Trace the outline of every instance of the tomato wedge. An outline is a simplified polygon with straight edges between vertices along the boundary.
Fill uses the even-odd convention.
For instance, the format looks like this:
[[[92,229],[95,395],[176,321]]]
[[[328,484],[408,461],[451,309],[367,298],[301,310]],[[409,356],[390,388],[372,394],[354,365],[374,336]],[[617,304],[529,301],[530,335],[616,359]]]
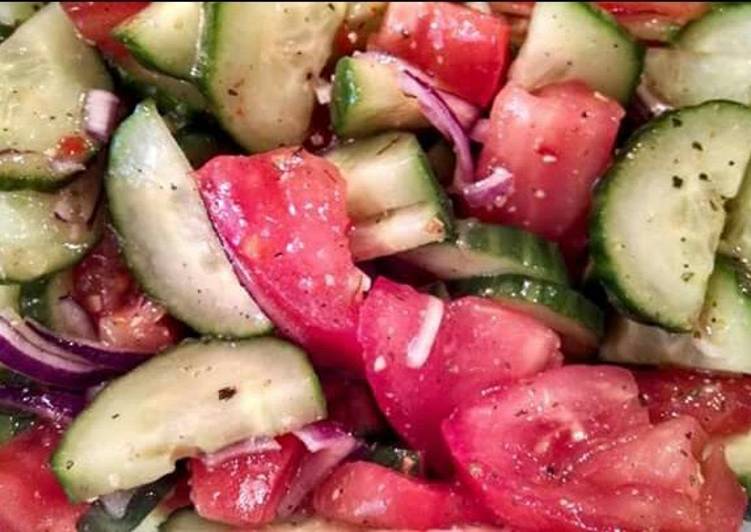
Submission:
[[[450,484],[429,482],[404,475],[393,470],[373,463],[363,462],[350,462],[341,466],[314,491],[313,504],[316,512],[321,516],[329,519],[363,527],[423,530],[448,528],[457,525],[482,522],[486,514],[459,490]]]
[[[570,232],[576,225],[583,233],[587,224],[576,224],[586,217],[591,201],[593,184],[609,164],[623,110],[617,103],[588,88],[580,82],[568,82],[548,86],[533,94],[513,84],[507,85],[496,97],[490,116],[490,127],[478,162],[477,179],[483,179],[501,167],[512,174],[513,189],[504,201],[472,208],[470,214],[485,221],[517,226],[552,240],[560,241],[562,237],[575,238]]]
[[[716,523],[734,524],[721,530],[736,530],[742,518],[744,507],[737,502],[745,495],[720,456],[709,462],[703,459],[706,436],[694,418],[684,417],[650,426],[646,409],[639,402],[636,382],[627,370],[609,366],[566,366],[543,374],[484,397],[472,405],[461,407],[443,425],[443,433],[463,480],[496,515],[497,522],[526,529],[557,530],[718,530]],[[728,499],[709,512],[708,500],[717,500],[721,493]]]
[[[369,40],[369,49],[382,50],[408,61],[435,78],[442,88],[479,106],[488,106],[497,91],[508,62],[509,29],[504,20],[453,4],[441,2],[391,2],[379,31]]]
[[[43,426],[30,429],[20,434],[0,447],[0,529],[6,532],[69,532],[76,529],[76,522],[87,509],[89,504],[71,504],[50,468],[48,461],[50,456],[60,439],[60,430]]]
[[[122,22],[145,8],[151,2],[61,2],[62,6],[80,33],[85,39],[99,47],[103,52],[111,57],[119,58],[129,55],[128,50],[111,35],[111,31]]]
[[[104,343],[112,346],[157,352],[177,342],[183,334],[181,325],[168,315],[165,308],[145,296],[128,269],[121,255],[116,235],[108,229],[100,242],[73,270],[73,287],[71,296],[91,317],[97,337]]]
[[[281,450],[252,453],[231,458],[213,467],[209,467],[200,458],[190,459],[190,497],[199,515],[208,519],[237,526],[258,526],[266,524],[274,520],[282,497],[286,492],[299,467],[300,463],[306,452],[304,445],[294,436],[288,435],[276,439],[281,446]]]
[[[441,421],[460,403],[478,396],[488,388],[533,375],[545,369],[560,365],[559,339],[555,333],[532,318],[503,308],[485,299],[470,297],[447,303],[403,285],[379,277],[362,307],[359,335],[363,347],[367,378],[378,402],[390,423],[412,446],[428,453],[428,458],[440,467],[445,457],[439,431]]]
[[[353,263],[348,244],[349,221],[346,212],[345,182],[332,164],[299,148],[283,148],[254,156],[222,156],[212,159],[196,173],[202,195],[213,224],[232,260],[241,280],[262,308],[285,334],[308,349],[315,363],[356,371],[361,369],[360,347],[355,336],[358,310],[369,280]]]
[[[751,429],[751,377],[736,375],[725,375],[701,371],[668,368],[636,371],[635,376],[638,383],[642,398],[649,411],[651,419],[655,422],[683,415],[694,416],[710,435],[727,435],[745,432]]]

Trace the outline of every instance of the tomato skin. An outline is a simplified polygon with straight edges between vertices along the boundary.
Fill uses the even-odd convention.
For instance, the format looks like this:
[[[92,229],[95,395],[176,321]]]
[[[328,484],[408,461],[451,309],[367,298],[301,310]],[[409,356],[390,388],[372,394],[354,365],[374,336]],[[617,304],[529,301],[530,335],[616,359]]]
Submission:
[[[306,348],[317,364],[357,372],[361,370],[361,350],[356,337],[357,314],[368,279],[354,265],[349,249],[345,182],[332,164],[299,148],[283,148],[252,156],[222,156],[214,158],[196,173],[200,190],[216,231],[220,235],[242,281],[258,303],[283,333]]]
[[[503,167],[513,175],[513,189],[502,205],[487,205],[468,210],[471,215],[485,221],[517,226],[552,240],[559,240],[587,215],[591,201],[593,184],[609,164],[620,121],[625,114],[619,104],[591,90],[579,82],[567,82],[547,86],[533,94],[510,83],[496,97],[490,116],[490,129],[478,162],[477,180],[490,176],[496,167]]]
[[[20,434],[0,447],[0,529],[6,532],[70,532],[76,530],[76,522],[86,511],[89,505],[84,503],[75,505],[69,502],[60,485],[49,466],[49,458],[60,439],[60,430],[51,427],[41,426],[32,428]]]
[[[453,4],[441,2],[391,2],[379,31],[369,41],[369,49],[382,50],[397,56],[417,66],[436,78],[442,88],[476,105],[487,106],[495,94],[508,63],[509,28],[504,20]]]
[[[111,31],[122,22],[148,6],[150,2],[61,2],[62,6],[80,33],[85,39],[99,47],[105,54],[115,58],[120,58],[130,54],[125,47],[111,36]]]
[[[99,243],[73,270],[73,284],[72,297],[91,316],[100,341],[112,346],[158,352],[175,343],[182,337],[182,327],[166,313],[165,309],[145,296],[130,273],[122,258],[116,236],[111,230],[107,230]]]
[[[428,482],[404,475],[383,466],[367,462],[350,462],[342,465],[314,491],[313,503],[316,513],[325,518],[357,526],[381,528],[412,529],[416,530],[443,529],[457,525],[481,522],[486,515],[457,489],[449,484]]]
[[[649,410],[651,421],[657,422],[678,416],[687,415],[694,417],[711,436],[722,436],[746,432],[751,429],[751,377],[740,375],[726,375],[700,371],[666,368],[664,369],[647,369],[634,372],[641,394],[642,400]]]
[[[626,370],[610,366],[566,366],[545,373],[485,396],[473,404],[460,407],[443,425],[443,432],[463,482],[495,513],[497,522],[524,529],[545,530],[718,530],[715,523],[738,523],[743,514],[743,504],[738,504],[740,487],[728,470],[721,456],[711,463],[704,459],[706,436],[695,419],[686,416],[650,426],[646,409],[640,404],[635,380]],[[725,495],[729,500],[710,511],[708,502]]]
[[[555,333],[532,318],[506,309],[488,300],[472,297],[463,298],[444,305],[442,320],[426,361],[417,368],[408,361],[411,342],[417,337],[429,306],[438,300],[406,286],[379,277],[368,295],[360,314],[359,338],[363,346],[367,379],[382,410],[393,427],[414,447],[427,452],[428,460],[440,467],[448,462],[440,437],[440,423],[460,403],[478,396],[487,389],[560,365],[559,338]]]
[[[198,514],[205,518],[236,526],[260,526],[275,520],[280,501],[293,479],[306,452],[304,445],[295,436],[287,435],[276,439],[282,448],[278,451],[259,452],[231,458],[214,467],[209,467],[199,458],[190,459],[190,496]]]

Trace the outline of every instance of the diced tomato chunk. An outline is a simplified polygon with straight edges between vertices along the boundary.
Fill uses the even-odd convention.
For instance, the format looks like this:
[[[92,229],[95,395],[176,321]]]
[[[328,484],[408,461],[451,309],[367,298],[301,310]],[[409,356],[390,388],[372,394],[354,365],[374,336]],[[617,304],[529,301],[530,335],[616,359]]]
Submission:
[[[115,234],[108,229],[101,241],[73,270],[73,284],[72,297],[91,317],[100,340],[108,345],[157,352],[177,342],[182,336],[182,328],[178,322],[169,316],[164,308],[146,297],[124,263]]]
[[[286,492],[299,467],[300,463],[306,452],[304,445],[294,436],[288,435],[276,439],[282,448],[277,451],[258,452],[231,458],[214,467],[209,467],[199,458],[190,459],[190,496],[198,514],[205,518],[237,526],[258,526],[266,524],[274,520],[282,497]]]
[[[553,370],[486,396],[470,405],[460,407],[443,425],[443,433],[464,483],[494,512],[498,523],[525,529],[556,530],[734,530],[738,528],[718,528],[717,522],[738,525],[743,514],[743,505],[737,502],[743,493],[720,456],[716,462],[704,461],[706,436],[696,421],[689,417],[677,418],[665,423],[650,426],[646,410],[639,402],[635,380],[626,370],[609,366],[568,366]],[[728,501],[709,511],[708,500],[717,500],[720,494],[727,496]]]
[[[320,516],[333,520],[364,527],[423,530],[448,528],[457,525],[481,522],[485,517],[484,512],[459,490],[450,484],[428,482],[401,474],[391,469],[370,462],[350,462],[341,466],[315,490],[313,502],[315,510]]]
[[[746,432],[751,429],[751,377],[740,375],[726,375],[700,371],[667,368],[665,369],[647,369],[635,372],[642,399],[649,410],[651,419],[655,422],[683,415],[694,416],[710,435],[728,435]]]
[[[445,455],[440,437],[440,423],[460,403],[476,397],[489,388],[530,376],[542,370],[560,365],[559,339],[555,333],[532,318],[506,309],[488,300],[470,297],[447,303],[403,285],[379,277],[362,307],[359,335],[363,348],[368,381],[386,417],[398,432],[417,449],[427,451],[429,460],[439,465]]]
[[[117,25],[146,7],[151,2],[62,2],[62,6],[82,36],[90,42],[97,45],[104,53],[116,58],[129,55],[127,49],[112,37],[111,32]]]
[[[369,48],[386,51],[413,64],[435,78],[442,88],[479,106],[488,106],[496,92],[507,66],[509,35],[509,28],[502,19],[460,6],[443,2],[391,2],[389,6],[380,30],[369,40]]]
[[[348,245],[345,182],[332,164],[299,148],[283,148],[251,156],[222,156],[214,158],[197,172],[201,192],[214,226],[223,241],[241,279],[258,303],[282,332],[308,350],[317,364],[357,371],[361,368],[360,348],[356,336],[357,314],[369,279],[354,266]]]
[[[548,86],[533,94],[513,84],[507,85],[496,97],[491,113],[489,131],[478,162],[477,180],[487,177],[500,167],[512,174],[512,191],[504,200],[471,209],[470,214],[485,221],[517,226],[552,240],[561,241],[562,237],[577,238],[569,232],[587,215],[591,201],[593,184],[609,164],[620,121],[625,114],[619,104],[590,89],[580,82],[567,82]],[[581,232],[586,229],[586,224],[579,224]]]
[[[76,523],[80,517],[88,509],[88,504],[73,504],[69,502],[62,488],[49,467],[49,458],[60,439],[60,430],[49,427],[35,427],[20,434],[0,447],[0,529],[4,532],[70,532],[76,530]]]

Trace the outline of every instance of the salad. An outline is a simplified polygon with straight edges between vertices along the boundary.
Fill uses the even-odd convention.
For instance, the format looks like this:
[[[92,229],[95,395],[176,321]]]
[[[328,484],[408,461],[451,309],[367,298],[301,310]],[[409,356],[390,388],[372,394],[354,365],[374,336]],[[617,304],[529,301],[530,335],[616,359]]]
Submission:
[[[743,526],[751,478],[751,3],[667,2],[0,2],[0,532],[137,532],[447,530],[736,532]]]

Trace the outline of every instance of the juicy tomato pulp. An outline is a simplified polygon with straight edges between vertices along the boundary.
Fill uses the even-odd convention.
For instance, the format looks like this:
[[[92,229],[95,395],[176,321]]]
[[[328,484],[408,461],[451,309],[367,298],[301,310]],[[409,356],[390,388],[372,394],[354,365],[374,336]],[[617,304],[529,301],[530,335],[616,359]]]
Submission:
[[[577,81],[548,86],[533,94],[511,83],[497,95],[490,116],[490,125],[478,163],[477,180],[488,177],[499,167],[511,173],[513,181],[512,192],[500,201],[472,209],[470,214],[484,221],[513,225],[530,231],[552,240],[560,241],[566,238],[586,242],[586,218],[591,201],[593,183],[605,170],[610,160],[623,111],[619,104],[591,90]],[[572,235],[575,227],[582,235]]]
[[[150,2],[62,2],[63,8],[74,24],[81,35],[87,40],[96,45],[106,54],[114,58],[118,58],[129,55],[127,49],[112,37],[111,32],[117,25],[148,6]]]
[[[507,66],[509,34],[509,28],[502,19],[452,4],[439,2],[391,2],[380,29],[370,40],[368,48],[386,51],[411,63],[435,77],[441,87],[477,105],[484,107],[492,101]]]
[[[683,415],[693,416],[710,435],[729,435],[745,432],[751,429],[751,377],[736,375],[732,376],[680,369],[646,369],[634,372],[643,401],[649,410],[652,421],[657,422]]]
[[[367,527],[424,530],[449,528],[455,525],[482,522],[486,517],[483,510],[451,484],[428,482],[401,474],[393,470],[373,463],[363,462],[351,462],[341,466],[325,481],[314,492],[313,504],[316,512],[323,517],[357,526]]]
[[[76,529],[76,522],[88,507],[87,503],[71,505],[49,466],[49,459],[60,438],[59,430],[49,427],[35,427],[20,434],[0,447],[0,519],[0,529],[6,532],[69,532]]]
[[[495,514],[498,522],[524,528],[566,530],[592,529],[663,530],[737,530],[743,514],[745,495],[722,459],[712,454],[704,459],[706,435],[694,418],[681,417],[656,425],[649,424],[647,409],[640,405],[636,381],[627,370],[610,366],[567,366],[553,370],[486,396],[474,404],[461,407],[443,424],[443,433],[463,480]]]
[[[147,298],[140,289],[127,268],[121,256],[117,239],[114,232],[107,230],[101,241],[73,270],[73,299],[86,310],[94,323],[99,339],[103,342],[112,346],[157,352],[175,343],[181,336],[181,328],[178,322],[169,316],[164,308]]]
[[[205,518],[237,526],[258,526],[266,524],[274,520],[281,500],[295,475],[306,452],[302,443],[294,436],[288,435],[276,439],[281,446],[281,450],[252,453],[231,458],[213,467],[209,467],[200,458],[190,459],[190,496],[198,514]]]
[[[332,164],[301,149],[284,148],[253,156],[222,156],[214,158],[197,172],[200,189],[214,226],[229,251],[240,278],[264,311],[285,334],[305,347],[318,364],[360,372],[361,365],[360,347],[355,337],[358,309],[369,280],[354,264],[348,246],[345,182]]]
[[[432,296],[422,294],[409,287],[379,277],[361,309],[359,335],[364,351],[364,361],[368,380],[385,415],[395,429],[415,448],[426,451],[430,460],[439,467],[446,462],[440,435],[440,424],[459,403],[478,396],[488,388],[534,374],[545,369],[560,365],[559,339],[555,333],[532,318],[507,310],[492,302],[479,298],[469,297],[446,303]]]

